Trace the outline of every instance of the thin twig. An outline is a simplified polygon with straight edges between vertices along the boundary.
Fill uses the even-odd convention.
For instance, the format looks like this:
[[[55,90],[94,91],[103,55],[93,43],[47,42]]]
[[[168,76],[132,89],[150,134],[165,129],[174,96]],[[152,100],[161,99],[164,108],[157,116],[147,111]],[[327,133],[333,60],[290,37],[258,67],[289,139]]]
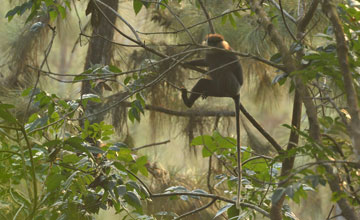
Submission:
[[[269,0],[278,10],[283,11],[283,12],[292,22],[296,24],[297,20],[296,22],[296,19],[287,12],[282,10],[280,5],[274,0]]]
[[[208,22],[211,33],[213,33],[214,35],[215,31],[215,30],[212,22],[209,15],[208,11],[206,9],[204,4],[202,0],[198,0],[198,1],[200,5],[200,7],[201,7]]]
[[[329,220],[332,212],[334,208],[334,206],[333,204],[326,219],[327,220]]]
[[[279,0],[279,4],[282,17],[284,24],[288,32],[294,41],[297,42],[297,39],[296,38],[290,29],[286,21],[283,8],[282,9],[282,5],[281,0]]]
[[[172,31],[154,32],[146,32],[136,31],[140,34],[147,35],[153,35],[162,34],[160,35],[169,34],[177,34],[186,30],[187,29],[190,29],[191,29],[202,24],[208,23],[208,19],[207,19],[200,22],[194,24],[188,27],[186,27],[186,29],[180,29],[181,30]],[[222,17],[225,15],[240,11],[246,11],[250,9],[248,8],[241,8],[239,9],[231,10],[211,18],[209,20],[214,20]]]
[[[138,42],[141,42],[141,40],[134,28],[116,11],[113,8],[99,0],[94,0],[95,6],[96,4],[96,7],[100,10],[101,9],[97,6],[96,3],[99,3],[106,7],[116,15],[122,22],[126,24],[129,28],[136,38]]]
[[[211,181],[212,165],[212,155],[210,155],[208,165],[207,179],[207,183],[208,189],[211,194],[213,194],[213,189],[211,185]]]
[[[41,70],[46,62],[51,50],[56,34],[55,27],[51,27],[49,24],[48,26],[52,31],[53,34],[49,44],[48,43],[48,47],[45,50],[44,54],[45,54],[44,58],[41,64],[38,72],[36,81],[31,94],[30,97],[30,99],[27,105],[24,115],[24,123],[26,123],[27,119],[27,115],[29,111],[30,106],[36,91],[36,89],[40,79]]]
[[[158,76],[152,81],[142,87],[131,92],[120,100],[95,113],[85,116],[75,119],[71,119],[74,120],[82,120],[105,112],[117,106],[124,101],[133,95],[143,90],[152,86],[153,86],[161,81],[162,81],[166,74],[167,74],[174,68],[178,65],[190,55],[186,55],[180,59]]]
[[[146,148],[154,146],[156,146],[169,143],[170,141],[171,140],[166,140],[166,141],[155,143],[149,144],[139,147],[133,148],[131,149],[132,151],[136,151]]]
[[[174,219],[174,220],[178,220],[187,216],[194,214],[203,210],[209,207],[216,202],[217,199],[213,199],[211,202],[197,209],[195,209],[191,211],[179,216],[175,218]]]
[[[199,193],[189,192],[174,192],[156,193],[152,193],[147,185],[135,174],[129,170],[126,169],[127,172],[133,176],[141,183],[148,193],[151,199],[152,198],[166,197],[177,196],[185,195],[192,196],[203,197],[207,198],[211,198],[215,200],[219,200],[227,202],[232,204],[236,204],[234,200],[229,199],[219,196],[212,194]],[[270,216],[268,212],[259,207],[255,205],[243,202],[241,202],[241,206],[250,208],[255,210],[267,217],[269,218]]]

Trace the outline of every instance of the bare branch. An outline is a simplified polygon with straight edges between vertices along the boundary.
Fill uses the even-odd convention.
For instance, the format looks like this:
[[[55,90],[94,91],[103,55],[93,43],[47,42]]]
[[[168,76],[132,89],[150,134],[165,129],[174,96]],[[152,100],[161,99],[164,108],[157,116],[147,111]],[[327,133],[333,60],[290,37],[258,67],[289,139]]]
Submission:
[[[241,8],[239,9],[235,9],[221,14],[211,18],[194,24],[190,26],[179,30],[173,31],[155,32],[149,32],[151,33],[136,31],[139,33],[145,35],[165,34],[176,34],[185,31],[187,28],[188,30],[200,25],[203,24],[207,23],[210,20],[215,20],[215,19],[223,17],[225,15],[233,13],[239,11],[245,11],[249,10],[249,8],[243,9],[245,8]]]
[[[296,22],[296,19],[287,12],[285,11],[282,12],[289,18],[287,19],[289,19],[294,23],[296,24],[297,20]],[[271,2],[278,10],[282,11],[281,6],[274,0],[269,0],[269,2]]]
[[[116,11],[113,8],[99,0],[95,0],[95,4],[98,3],[99,3],[104,6],[106,7],[116,15],[121,21],[127,25],[136,38],[138,42],[141,42],[141,40],[134,28]],[[100,11],[99,7],[98,8]]]
[[[196,213],[201,211],[209,207],[213,204],[214,204],[217,199],[213,199],[211,202],[199,208],[186,213],[182,215],[175,218],[174,219],[174,220],[178,220],[187,216],[189,216]]]
[[[149,144],[139,147],[133,148],[131,149],[132,151],[136,151],[146,148],[154,146],[156,146],[169,143],[170,141],[171,140],[166,140],[166,141],[155,143]]]
[[[284,11],[282,5],[281,0],[279,0],[279,4],[282,18],[286,28],[288,32],[294,41],[297,42],[297,39],[296,38],[290,29],[290,28],[287,23],[285,18]]]
[[[215,31],[215,30],[212,22],[209,15],[207,10],[206,9],[202,0],[198,0],[199,3],[201,8],[202,8],[202,9],[209,24],[209,26],[211,33],[213,33],[214,35]]]

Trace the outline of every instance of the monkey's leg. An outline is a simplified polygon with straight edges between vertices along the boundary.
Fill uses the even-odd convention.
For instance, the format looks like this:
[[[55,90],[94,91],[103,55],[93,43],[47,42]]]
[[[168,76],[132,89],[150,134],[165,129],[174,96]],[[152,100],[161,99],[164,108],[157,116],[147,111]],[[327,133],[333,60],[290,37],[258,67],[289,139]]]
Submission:
[[[191,92],[190,96],[188,99],[187,92],[184,88],[182,91],[182,97],[184,102],[187,107],[191,108],[195,101],[202,95],[208,96],[211,95],[211,91],[214,86],[213,85],[213,81],[208,79],[200,79],[192,89]]]
[[[237,164],[238,182],[237,194],[236,207],[238,209],[240,209],[240,203],[242,180],[242,170],[241,157],[240,138],[240,115],[239,117],[240,111],[240,95],[238,95],[234,97],[233,98],[235,105],[236,123],[237,141]]]

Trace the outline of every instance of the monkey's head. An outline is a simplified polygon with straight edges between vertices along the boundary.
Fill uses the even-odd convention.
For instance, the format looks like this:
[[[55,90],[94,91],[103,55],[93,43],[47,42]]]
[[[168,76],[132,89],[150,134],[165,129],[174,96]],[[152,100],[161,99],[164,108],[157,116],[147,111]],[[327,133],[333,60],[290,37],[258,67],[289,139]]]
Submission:
[[[216,47],[224,49],[229,50],[231,49],[228,43],[228,42],[225,41],[223,36],[219,34],[209,34],[208,36],[207,34],[206,41],[208,46]]]

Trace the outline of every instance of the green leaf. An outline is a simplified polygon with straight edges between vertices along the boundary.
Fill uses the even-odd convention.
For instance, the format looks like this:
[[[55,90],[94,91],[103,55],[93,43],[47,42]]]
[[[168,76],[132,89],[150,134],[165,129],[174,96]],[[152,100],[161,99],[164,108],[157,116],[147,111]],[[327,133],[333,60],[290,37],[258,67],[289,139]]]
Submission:
[[[138,110],[139,111],[143,113],[144,115],[144,110],[140,100],[135,100],[134,102],[133,100],[132,106]]]
[[[276,75],[272,81],[272,83],[273,85],[277,83],[279,83],[279,85],[282,85],[286,82],[288,74],[284,73],[283,73]]]
[[[227,13],[226,15],[223,15],[221,21],[222,24],[224,25],[225,24],[228,17]]]
[[[141,156],[143,157],[138,157],[140,158],[136,159],[136,164],[139,166],[146,166],[144,165],[148,162],[147,157],[148,156]]]
[[[128,191],[124,196],[125,201],[130,205],[134,207],[135,209],[140,210],[142,209],[141,202],[139,197],[134,192]]]
[[[75,154],[68,154],[63,156],[63,160],[61,160],[65,163],[76,163],[81,159]]]
[[[12,123],[17,123],[17,119],[8,111],[8,109],[13,108],[15,107],[13,105],[5,104],[0,104],[0,118],[2,118],[6,121]]]
[[[82,94],[82,99],[85,100],[89,100],[91,101],[100,103],[101,101],[100,97],[98,95],[94,94],[84,94],[83,96]]]
[[[231,219],[235,219],[233,218],[239,215],[239,211],[234,204],[232,207],[231,205],[231,207],[227,209],[228,218]]]
[[[276,203],[281,199],[284,194],[286,190],[287,189],[285,189],[281,187],[280,187],[276,189],[273,194],[271,199],[272,201],[272,203]]]
[[[49,10],[50,21],[53,22],[55,21],[58,15],[58,12],[55,10],[51,10],[50,12]]]
[[[130,108],[128,111],[128,117],[133,124],[134,122],[134,120],[135,118],[132,111],[131,110]]]
[[[118,160],[122,161],[129,162],[133,161],[133,158],[131,154],[131,150],[129,149],[123,149],[125,148],[121,149],[120,150],[118,153]]]
[[[60,144],[61,143],[63,142],[59,140],[52,140],[47,142],[46,142],[42,145],[45,146],[50,147],[54,147]]]
[[[236,17],[241,18],[241,16],[239,12],[238,11],[234,11],[236,12],[233,12]]]
[[[83,145],[83,141],[84,142],[82,138],[76,137],[72,137],[68,139],[64,141],[64,143],[70,146],[74,149],[81,152],[85,152],[87,155],[91,155],[88,149]]]
[[[116,188],[116,189],[119,196],[123,197],[127,191],[127,190],[125,185],[121,185]]]
[[[295,193],[295,189],[294,189],[293,185],[288,185],[290,186],[286,187],[285,191],[286,195],[287,195],[291,198],[293,198]]]
[[[103,150],[98,147],[93,146],[89,145],[88,147],[87,145],[87,150],[88,148],[89,152],[96,154],[102,154],[105,152]]]
[[[280,63],[282,60],[282,55],[279,53],[277,53],[273,55],[270,59],[270,61],[276,63]]]
[[[114,73],[121,73],[122,72],[118,67],[111,65],[109,65],[109,71],[110,71]]]
[[[47,115],[45,116],[37,119],[33,122],[25,125],[25,129],[29,132],[32,131],[37,128],[42,127],[46,125],[48,120],[48,116]]]
[[[235,205],[233,204],[228,204],[226,205],[220,209],[219,210],[214,217],[214,219],[219,216],[223,214],[225,212],[231,207]]]
[[[143,3],[139,0],[133,0],[133,8],[135,12],[136,15],[139,13],[143,5]]]
[[[59,5],[58,7],[57,5],[57,8],[63,20],[64,19],[66,18],[66,10],[63,6]]]
[[[131,108],[130,111],[134,118],[139,122],[140,122],[140,116],[139,112],[137,108]]]
[[[127,85],[130,81],[132,78],[133,77],[127,76],[124,81],[124,85]]]
[[[48,176],[45,183],[46,186],[48,191],[52,192],[53,191],[58,190],[61,184],[61,182],[63,179],[63,175],[59,174],[52,174]]]
[[[202,152],[202,156],[204,157],[208,157],[212,155],[217,149],[217,146],[212,137],[208,135],[202,135],[204,136],[199,136],[193,139],[191,143],[192,146],[197,145],[203,145]]]
[[[234,29],[235,27],[236,29],[236,23],[232,15],[233,14],[229,14],[229,20],[230,22]]]
[[[15,190],[12,188],[10,188],[10,193],[14,199],[15,199],[18,204],[24,204],[26,208],[27,207],[32,207],[32,203],[27,199],[25,195],[22,194],[22,192]]]
[[[75,172],[71,174],[65,182],[64,185],[64,190],[67,190],[70,186],[70,185],[77,174],[81,172],[79,171],[75,171]]]

